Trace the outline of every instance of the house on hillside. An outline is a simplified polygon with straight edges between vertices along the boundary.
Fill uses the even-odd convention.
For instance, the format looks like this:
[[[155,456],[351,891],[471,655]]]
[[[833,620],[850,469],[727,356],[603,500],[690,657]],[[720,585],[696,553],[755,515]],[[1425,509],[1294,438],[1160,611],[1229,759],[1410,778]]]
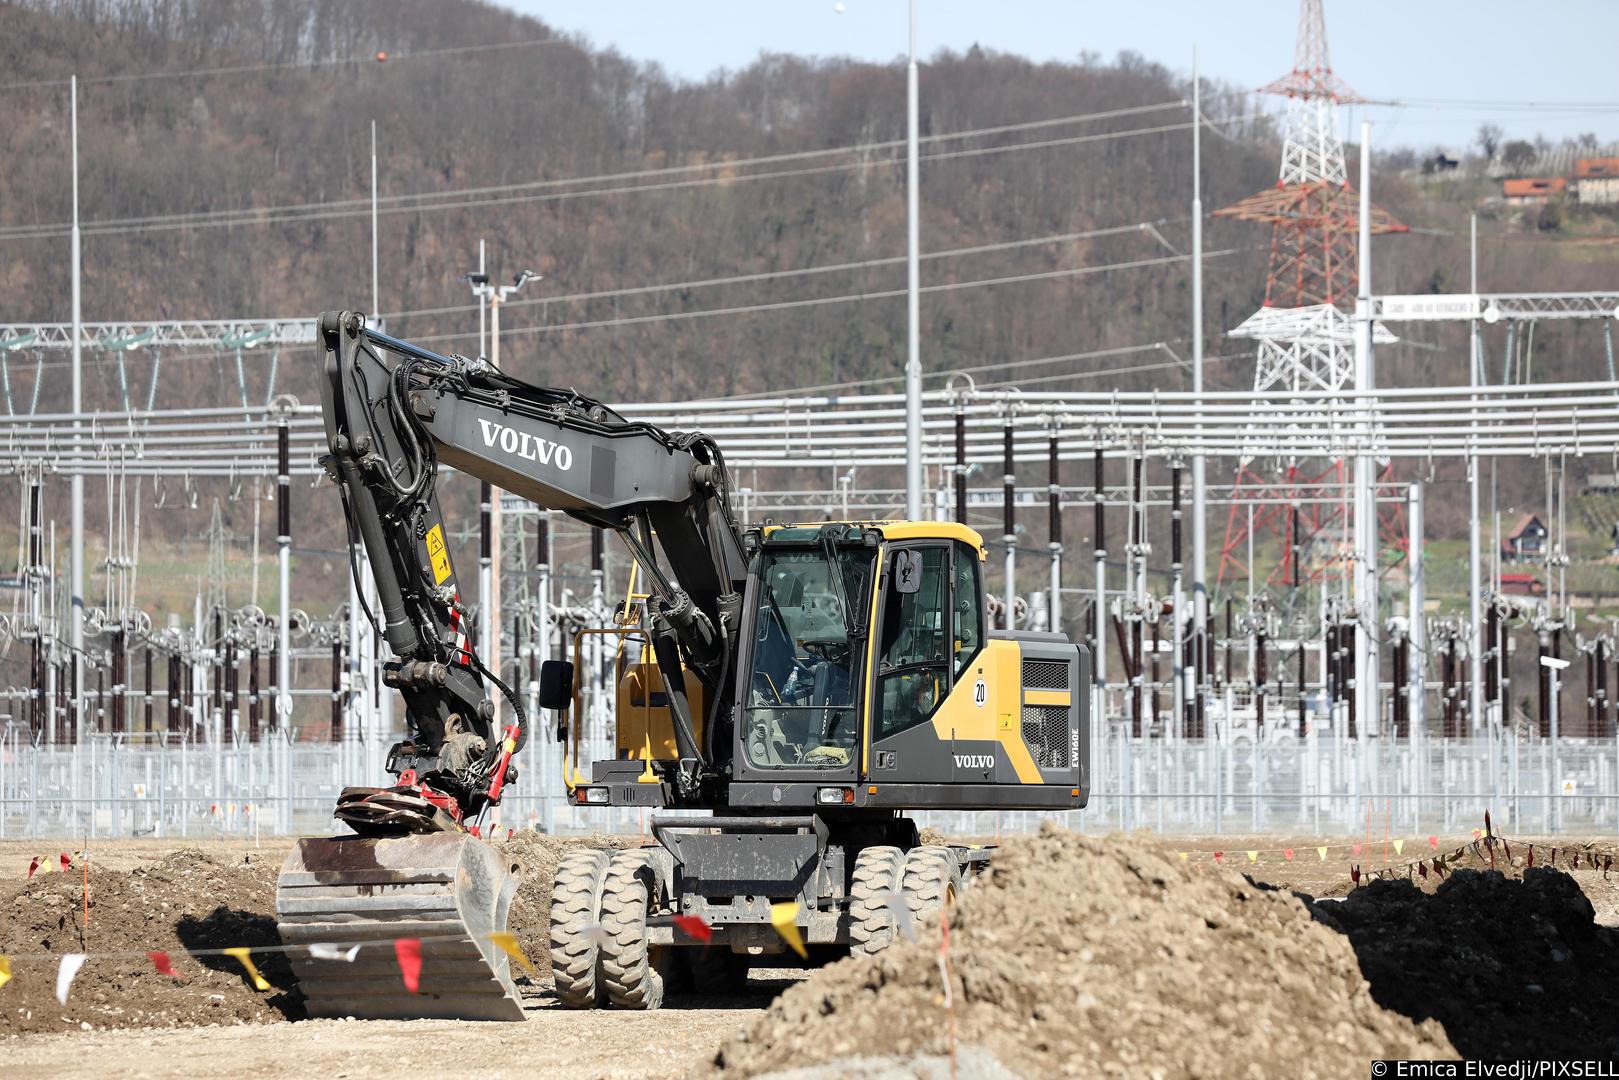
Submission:
[[[1502,543],[1501,554],[1503,561],[1515,562],[1532,561],[1541,558],[1546,551],[1547,530],[1537,514],[1524,514]]]
[[[1503,595],[1542,596],[1545,592],[1544,583],[1533,572],[1503,572],[1500,576],[1500,588]]]
[[[1558,177],[1530,177],[1506,179],[1502,181],[1503,198],[1507,203],[1517,205],[1544,205],[1551,197],[1562,194],[1566,190],[1568,182],[1566,178]]]
[[[1619,204],[1619,157],[1603,157],[1599,158],[1584,158],[1576,160],[1574,176],[1575,197],[1579,203],[1591,205],[1608,205]]]

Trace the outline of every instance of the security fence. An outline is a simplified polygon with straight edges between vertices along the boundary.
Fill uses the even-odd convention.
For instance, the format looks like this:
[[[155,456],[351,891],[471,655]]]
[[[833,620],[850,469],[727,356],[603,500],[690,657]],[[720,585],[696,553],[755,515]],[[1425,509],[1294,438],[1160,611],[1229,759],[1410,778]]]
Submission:
[[[1619,833],[1619,741],[1544,739],[1523,733],[1486,738],[1417,740],[1324,738],[1262,740],[1130,738],[1115,725],[1093,739],[1090,807],[1077,812],[923,812],[917,821],[963,836],[1030,830],[1048,818],[1087,832],[1148,828],[1163,834],[1260,834],[1321,836],[1390,829],[1407,835],[1464,832],[1480,824],[1487,808],[1503,833]],[[174,839],[316,834],[332,830],[331,810],[342,787],[383,781],[384,743],[313,744],[267,738],[257,744],[98,736],[74,746],[32,746],[13,728],[0,737],[0,839],[47,837],[95,839],[146,836]],[[520,760],[522,776],[484,825],[497,833],[509,828],[566,833],[643,831],[647,811],[577,807],[566,799],[563,753],[548,731],[536,730]]]

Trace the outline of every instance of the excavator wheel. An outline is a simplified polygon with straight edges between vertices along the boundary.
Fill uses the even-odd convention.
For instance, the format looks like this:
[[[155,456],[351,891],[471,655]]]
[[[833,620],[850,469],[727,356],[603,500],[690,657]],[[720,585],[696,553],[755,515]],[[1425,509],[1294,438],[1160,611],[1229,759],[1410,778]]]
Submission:
[[[962,887],[962,880],[957,860],[949,848],[940,846],[921,846],[906,853],[903,877],[903,892],[910,907],[912,916],[919,930],[924,921],[937,915],[940,909],[953,904]]]
[[[883,950],[891,943],[895,930],[893,919],[883,894],[890,891],[898,893],[902,890],[906,855],[896,846],[872,846],[861,850],[856,859],[851,887],[850,920],[850,950],[852,955],[872,955]]]
[[[599,921],[602,886],[611,853],[604,850],[590,849],[571,852],[559,862],[553,885],[550,912],[550,957],[557,999],[564,1007],[578,1009],[595,1007],[602,995],[597,975],[600,955],[594,930]]]
[[[658,887],[655,867],[645,851],[627,850],[613,853],[604,878],[601,901],[601,925],[605,932],[602,940],[600,971],[609,1003],[620,1009],[651,1010],[661,1007],[665,989],[662,966],[664,948],[655,949],[649,942],[647,917]]]
[[[393,837],[305,838],[289,852],[276,886],[277,925],[311,1017],[355,1017],[367,1019],[412,1019],[523,1020],[524,1014],[512,977],[509,957],[489,937],[504,930],[516,883],[511,864],[486,842],[463,832],[437,832]],[[421,963],[416,991],[405,986],[396,941],[410,938],[418,942]]]

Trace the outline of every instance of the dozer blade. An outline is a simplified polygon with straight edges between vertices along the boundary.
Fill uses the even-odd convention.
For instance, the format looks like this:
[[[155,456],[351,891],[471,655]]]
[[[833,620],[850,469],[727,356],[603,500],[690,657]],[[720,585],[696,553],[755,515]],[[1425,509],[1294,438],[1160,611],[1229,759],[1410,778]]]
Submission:
[[[302,838],[286,859],[277,886],[276,907],[279,933],[286,946],[362,944],[354,960],[315,958],[306,949],[292,948],[288,954],[311,1017],[353,1017],[369,1019],[415,1019],[522,1020],[524,1016],[511,976],[509,956],[489,939],[490,932],[504,931],[516,880],[499,854],[487,843],[463,832],[397,837]],[[400,938],[419,938],[422,959],[418,993],[406,989],[393,942]]]

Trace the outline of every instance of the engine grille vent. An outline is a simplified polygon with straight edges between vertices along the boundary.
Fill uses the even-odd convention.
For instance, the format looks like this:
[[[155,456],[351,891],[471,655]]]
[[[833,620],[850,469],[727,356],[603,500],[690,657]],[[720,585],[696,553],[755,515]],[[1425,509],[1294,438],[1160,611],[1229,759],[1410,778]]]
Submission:
[[[1048,769],[1066,768],[1069,764],[1069,708],[1060,706],[1046,706],[1026,705],[1022,707],[1021,732],[1037,767]]]
[[[1025,689],[1044,690],[1069,690],[1069,664],[1064,661],[1036,660],[1024,660],[1022,664],[1022,681]]]

